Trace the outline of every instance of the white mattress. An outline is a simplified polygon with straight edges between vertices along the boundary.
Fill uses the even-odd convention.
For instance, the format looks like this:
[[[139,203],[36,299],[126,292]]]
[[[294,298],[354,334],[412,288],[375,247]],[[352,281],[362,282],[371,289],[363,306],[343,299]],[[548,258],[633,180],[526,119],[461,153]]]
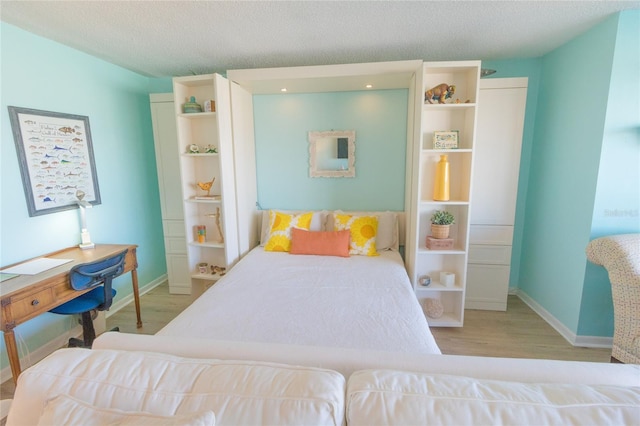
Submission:
[[[381,252],[378,257],[353,256],[346,258],[327,256],[302,256],[285,253],[265,252],[262,247],[256,247],[216,284],[160,331],[158,335],[191,337],[241,341],[280,343],[333,347],[379,350],[412,353],[441,353],[429,329],[424,315],[414,295],[400,255],[393,251]]]

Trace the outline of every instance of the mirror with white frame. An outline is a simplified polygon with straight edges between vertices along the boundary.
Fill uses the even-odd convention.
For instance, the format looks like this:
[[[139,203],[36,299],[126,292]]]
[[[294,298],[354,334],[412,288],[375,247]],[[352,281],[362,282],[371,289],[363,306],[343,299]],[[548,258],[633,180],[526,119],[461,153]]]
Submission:
[[[310,171],[310,177],[355,177],[355,131],[350,130],[348,131],[313,131],[309,132]]]

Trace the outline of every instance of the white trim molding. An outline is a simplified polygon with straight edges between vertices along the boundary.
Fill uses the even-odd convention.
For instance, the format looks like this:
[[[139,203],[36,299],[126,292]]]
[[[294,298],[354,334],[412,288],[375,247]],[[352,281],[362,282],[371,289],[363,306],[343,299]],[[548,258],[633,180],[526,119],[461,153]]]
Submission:
[[[134,301],[134,296],[132,292],[130,294],[114,303],[111,307],[109,311],[106,312],[106,318],[108,318],[126,306]],[[150,291],[168,281],[168,277],[166,273],[153,280],[144,286],[139,288],[139,295],[142,296]]]
[[[572,345],[578,347],[605,348],[612,348],[613,342],[613,337],[591,336],[585,336],[577,335],[568,328],[532,298],[520,289],[516,289],[514,293],[517,296],[553,328]]]

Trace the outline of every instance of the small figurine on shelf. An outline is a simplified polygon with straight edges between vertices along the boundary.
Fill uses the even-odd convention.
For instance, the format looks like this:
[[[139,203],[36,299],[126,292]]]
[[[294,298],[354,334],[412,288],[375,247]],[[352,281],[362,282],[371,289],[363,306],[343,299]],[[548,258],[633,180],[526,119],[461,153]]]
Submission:
[[[210,144],[208,145],[207,145],[205,149],[205,153],[217,153],[217,147],[214,146]]]
[[[222,232],[220,221],[220,209],[218,206],[216,209],[216,213],[207,214],[206,216],[210,217],[215,218],[216,226],[220,237],[219,242],[220,243],[224,243],[224,236]]]
[[[196,154],[200,152],[200,149],[198,145],[196,144],[190,144],[188,147],[188,153],[192,154]]]
[[[226,268],[215,265],[217,266],[212,265],[211,268],[211,273],[215,275],[216,274],[218,274],[220,276],[224,276],[226,273]]]
[[[204,191],[208,192],[207,193],[205,197],[211,197],[210,195],[210,191],[215,181],[215,176],[211,181],[205,182],[197,182],[198,187]]]
[[[183,109],[184,113],[198,113],[202,112],[202,106],[196,102],[196,98],[192,95],[187,103],[186,101],[184,105],[183,104]]]
[[[449,85],[445,83],[442,83],[430,89],[425,92],[425,101],[431,104],[435,102],[432,101],[436,101],[440,104],[444,104],[447,99],[451,98],[455,91],[455,85]]]

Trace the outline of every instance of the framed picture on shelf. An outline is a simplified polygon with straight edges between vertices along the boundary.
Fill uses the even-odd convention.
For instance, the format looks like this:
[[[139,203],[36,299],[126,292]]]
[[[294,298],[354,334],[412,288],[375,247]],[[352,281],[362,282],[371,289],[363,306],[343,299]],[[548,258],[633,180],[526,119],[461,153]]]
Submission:
[[[28,208],[29,216],[35,216],[77,208],[77,190],[86,193],[84,200],[95,206],[101,203],[89,124],[89,118],[85,116],[8,106],[9,114]]]
[[[435,131],[433,139],[433,149],[457,149],[458,147],[459,131],[455,130],[449,131]]]

